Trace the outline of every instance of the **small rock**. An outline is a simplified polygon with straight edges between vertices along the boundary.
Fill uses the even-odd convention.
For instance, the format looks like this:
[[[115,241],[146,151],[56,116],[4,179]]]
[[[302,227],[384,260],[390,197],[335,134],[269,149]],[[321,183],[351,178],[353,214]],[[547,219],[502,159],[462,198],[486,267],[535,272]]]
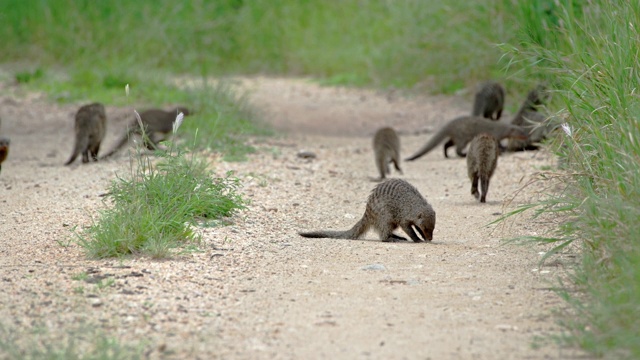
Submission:
[[[509,331],[516,331],[518,327],[506,324],[501,324],[496,326],[496,329],[504,332]]]
[[[363,270],[371,270],[380,271],[384,271],[387,269],[381,264],[370,264],[372,265],[368,265],[361,268]]]
[[[302,150],[297,153],[297,157],[305,159],[314,159],[317,157],[315,153],[314,153],[310,151]]]

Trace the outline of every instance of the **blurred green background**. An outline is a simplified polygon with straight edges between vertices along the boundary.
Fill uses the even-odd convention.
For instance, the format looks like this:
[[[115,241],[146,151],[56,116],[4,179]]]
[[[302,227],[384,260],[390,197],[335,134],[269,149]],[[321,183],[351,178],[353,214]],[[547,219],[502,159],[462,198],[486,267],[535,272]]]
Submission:
[[[323,1],[319,0],[287,1],[283,0],[155,1],[30,0],[0,0],[0,36],[4,43],[0,61],[19,63],[33,71],[62,67],[77,74],[75,82],[96,81],[108,87],[144,81],[147,76],[166,71],[176,74],[216,76],[235,74],[264,74],[317,77],[327,84],[409,88],[438,93],[451,93],[489,78],[502,78],[521,72],[507,81],[515,84],[528,83],[526,66],[512,62],[496,44],[516,42],[521,28],[512,0],[463,1],[408,0],[404,1],[362,0]],[[552,2],[536,1],[537,6],[527,11],[542,14],[549,11]],[[511,63],[509,72],[504,67]]]

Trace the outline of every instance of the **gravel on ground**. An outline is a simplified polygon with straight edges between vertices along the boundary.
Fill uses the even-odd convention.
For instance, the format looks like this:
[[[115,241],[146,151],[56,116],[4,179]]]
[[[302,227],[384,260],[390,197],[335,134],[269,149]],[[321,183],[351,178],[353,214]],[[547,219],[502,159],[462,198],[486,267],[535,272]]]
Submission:
[[[559,219],[519,216],[499,224],[487,225],[518,206],[538,199],[549,187],[541,181],[525,186],[541,170],[556,168],[556,159],[547,151],[512,153],[501,156],[484,205],[471,196],[464,158],[444,158],[440,147],[415,162],[402,162],[403,175],[391,173],[415,185],[438,213],[436,227],[432,243],[382,243],[372,231],[360,240],[307,239],[297,235],[297,231],[350,228],[361,216],[376,173],[370,139],[379,126],[393,126],[400,134],[403,157],[419,148],[443,122],[471,111],[470,99],[459,97],[400,96],[397,92],[323,87],[304,79],[251,78],[238,81],[255,107],[280,135],[249,140],[259,150],[245,162],[224,162],[218,154],[205,153],[217,174],[233,171],[243,182],[242,192],[252,203],[226,226],[198,228],[203,240],[199,251],[184,253],[166,261],[140,257],[100,260],[86,259],[73,234],[89,226],[108,204],[100,197],[117,175],[127,176],[131,163],[125,154],[95,164],[63,166],[73,147],[73,115],[80,104],[62,105],[8,83],[0,84],[1,134],[11,137],[11,150],[0,175],[1,230],[0,255],[0,326],[23,347],[42,340],[58,344],[68,338],[87,339],[94,328],[123,344],[141,344],[147,358],[296,359],[564,359],[584,356],[577,350],[560,347],[547,338],[561,333],[554,311],[567,311],[564,303],[551,289],[577,259],[570,249],[545,264],[538,263],[547,247],[506,244],[502,239],[546,234]],[[109,129],[103,152],[113,144],[132,109],[108,107]],[[300,151],[314,152],[315,158],[298,157]]]

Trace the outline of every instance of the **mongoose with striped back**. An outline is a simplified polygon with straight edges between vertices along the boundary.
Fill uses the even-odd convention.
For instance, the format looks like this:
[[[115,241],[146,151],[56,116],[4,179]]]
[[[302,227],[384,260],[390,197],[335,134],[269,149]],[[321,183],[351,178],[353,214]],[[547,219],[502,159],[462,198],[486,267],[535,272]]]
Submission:
[[[390,127],[383,127],[376,132],[373,139],[373,147],[375,160],[380,176],[379,180],[385,179],[386,175],[390,174],[389,163],[393,163],[396,170],[402,174],[399,164],[400,141],[394,129]]]
[[[474,116],[478,116],[493,120],[499,120],[503,111],[505,98],[505,89],[500,83],[493,81],[488,81],[483,83],[482,82],[480,89],[476,92],[473,106],[472,115]]]
[[[82,154],[82,162],[87,163],[92,159],[98,162],[98,154],[100,146],[106,132],[106,112],[103,104],[99,103],[92,103],[81,107],[77,112],[75,116],[75,145],[71,156],[65,165],[69,165],[73,163],[77,156]]]
[[[461,157],[465,157],[464,149],[471,140],[477,135],[481,133],[489,133],[499,141],[505,138],[527,139],[527,134],[521,127],[514,125],[502,123],[475,116],[462,116],[452,120],[441,128],[438,132],[434,134],[426,144],[414,154],[405,160],[408,161],[413,161],[426,154],[447,138],[447,141],[444,146],[444,155],[448,158],[447,151],[448,148],[455,145],[457,155]]]
[[[556,128],[556,125],[549,121],[546,116],[539,112],[539,107],[545,104],[548,99],[548,93],[543,85],[539,85],[529,92],[525,100],[516,114],[511,121],[511,124],[521,126],[528,134],[527,140],[514,139],[510,139],[505,150],[512,151],[537,150],[538,146],[535,144],[545,140],[548,134]]]
[[[432,241],[436,220],[436,214],[432,207],[416,188],[406,181],[401,179],[389,179],[375,186],[368,198],[364,215],[351,229],[344,231],[335,231],[329,230],[299,233],[302,237],[319,238],[352,239],[358,239],[371,228],[377,232],[383,242],[391,242],[399,240],[406,240],[406,238],[394,234],[393,230],[399,227],[415,242]]]
[[[496,167],[499,154],[500,153],[498,141],[491,134],[482,133],[473,138],[470,144],[466,159],[467,165],[468,175],[471,181],[471,194],[482,203],[485,203],[491,177],[492,177]],[[481,193],[478,192],[478,184],[480,181]]]
[[[127,127],[127,129],[114,148],[110,152],[103,156],[104,159],[113,155],[128,143],[130,136],[137,135],[142,137],[144,146],[150,150],[155,150],[159,142],[168,138],[171,134],[173,130],[173,124],[178,114],[181,113],[185,116],[192,114],[189,110],[183,107],[178,107],[169,111],[157,109],[151,109],[144,111],[139,114],[144,130],[140,126],[137,119],[133,119]]]

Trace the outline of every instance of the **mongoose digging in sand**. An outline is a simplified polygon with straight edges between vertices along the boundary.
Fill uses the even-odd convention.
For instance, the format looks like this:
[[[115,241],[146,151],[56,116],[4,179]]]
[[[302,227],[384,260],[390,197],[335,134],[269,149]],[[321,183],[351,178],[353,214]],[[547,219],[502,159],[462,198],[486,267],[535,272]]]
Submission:
[[[324,231],[304,232],[299,233],[302,237],[319,238],[352,239],[359,239],[369,228],[373,228],[384,242],[392,242],[398,240],[407,240],[403,237],[393,234],[393,230],[399,227],[415,242],[432,241],[436,218],[435,212],[426,200],[413,185],[401,179],[389,179],[377,185],[372,191],[368,199],[364,215],[350,230],[342,231],[334,231],[328,230]],[[421,235],[422,239],[417,234]]]
[[[375,134],[373,140],[373,145],[375,160],[380,176],[380,180],[385,179],[386,175],[390,174],[389,163],[392,162],[397,171],[402,174],[402,172],[399,166],[399,157],[400,141],[394,129],[389,127],[385,127],[378,130]]]
[[[98,152],[102,141],[106,132],[106,113],[103,104],[99,103],[94,103],[80,107],[75,116],[75,145],[71,156],[65,165],[71,165],[79,154],[82,154],[82,163],[89,163],[89,154],[94,161],[98,161]]]
[[[168,138],[173,130],[173,124],[178,114],[182,112],[184,116],[190,115],[190,111],[183,107],[178,107],[169,111],[157,109],[144,110],[140,115],[144,129],[144,134],[137,120],[133,120],[127,127],[127,129],[115,147],[110,152],[103,156],[103,158],[110,157],[128,143],[129,139],[132,135],[142,136],[144,145],[150,150],[155,150],[159,142]]]
[[[487,81],[481,85],[480,89],[476,92],[473,106],[472,115],[482,117],[493,120],[499,120],[503,111],[505,96],[505,89],[500,83],[493,81]]]
[[[405,160],[412,161],[426,154],[447,138],[448,139],[444,146],[444,155],[448,158],[447,149],[455,144],[457,156],[464,157],[467,155],[463,152],[469,142],[477,135],[481,133],[488,133],[495,137],[498,141],[507,138],[527,139],[527,135],[521,127],[514,125],[502,123],[474,116],[464,116],[453,119],[432,136],[430,140],[419,150],[413,155]]]
[[[2,136],[0,136],[0,172],[1,170],[1,165],[7,157],[9,152],[10,139]]]
[[[499,147],[498,142],[494,137],[489,134],[484,133],[476,136],[470,143],[466,159],[467,163],[468,175],[471,181],[471,194],[485,204],[490,180],[496,167],[499,154]],[[480,182],[481,190],[481,195],[478,191],[478,182]]]

